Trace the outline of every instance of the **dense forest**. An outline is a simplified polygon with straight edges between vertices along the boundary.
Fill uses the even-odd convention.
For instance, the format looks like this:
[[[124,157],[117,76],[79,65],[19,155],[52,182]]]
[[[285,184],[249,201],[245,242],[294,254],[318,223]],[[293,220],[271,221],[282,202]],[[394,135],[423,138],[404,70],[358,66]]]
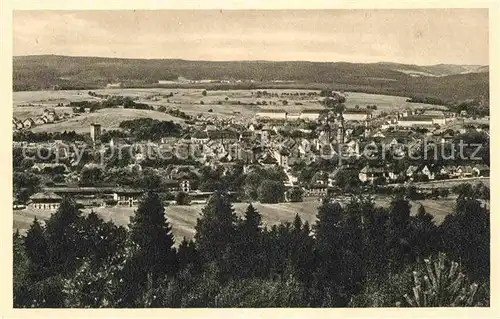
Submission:
[[[121,82],[124,87],[156,87],[159,80],[176,80],[179,76],[194,80],[206,79],[223,80],[252,80],[256,83],[222,84],[203,85],[210,89],[225,88],[234,88],[247,89],[273,86],[280,88],[285,84],[272,81],[293,81],[297,83],[286,84],[284,88],[307,88],[322,89],[327,85],[333,89],[404,96],[426,96],[447,101],[458,101],[470,99],[482,99],[489,100],[489,76],[488,67],[478,67],[475,73],[460,74],[464,70],[459,66],[448,65],[422,66],[388,63],[373,63],[369,64],[336,62],[311,62],[301,61],[281,62],[259,61],[233,61],[221,62],[207,61],[122,59],[112,58],[52,56],[33,56],[13,57],[13,91],[39,90],[56,88],[63,89],[90,89],[104,87],[109,83]],[[407,72],[423,72],[432,76],[412,76]]]
[[[197,221],[194,239],[175,243],[163,204],[157,193],[149,192],[144,196],[127,228],[103,221],[96,213],[83,214],[71,198],[64,198],[58,210],[44,223],[35,219],[25,235],[14,233],[14,307],[344,307],[489,306],[489,240],[489,211],[468,192],[464,191],[457,198],[456,211],[437,226],[422,206],[414,217],[410,215],[410,205],[404,195],[395,194],[389,208],[376,207],[371,199],[357,195],[343,206],[332,199],[325,199],[318,209],[316,222],[311,226],[297,215],[294,221],[264,227],[259,213],[250,203],[243,217],[236,215],[227,196],[221,192],[214,193],[207,203]]]

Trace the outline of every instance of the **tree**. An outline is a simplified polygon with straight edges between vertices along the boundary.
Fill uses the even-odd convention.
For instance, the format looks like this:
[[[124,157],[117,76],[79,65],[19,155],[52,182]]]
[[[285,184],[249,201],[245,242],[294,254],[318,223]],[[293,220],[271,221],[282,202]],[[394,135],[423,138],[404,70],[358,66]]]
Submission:
[[[29,305],[25,300],[22,299],[23,293],[27,285],[31,285],[31,281],[29,277],[29,273],[30,261],[27,255],[24,243],[24,238],[20,235],[18,229],[13,235],[13,287],[14,303],[14,307],[20,307]]]
[[[176,194],[175,200],[177,205],[189,205],[189,197],[187,193],[181,191]]]
[[[220,192],[215,192],[209,199],[206,205],[202,210],[202,215],[197,220],[195,228],[195,241],[198,249],[202,257],[207,261],[215,261],[220,262],[226,249],[228,248],[234,237],[236,218],[232,205],[228,198]]]
[[[153,275],[153,280],[163,275],[172,275],[176,272],[177,268],[176,252],[174,248],[174,240],[171,228],[165,214],[165,209],[157,193],[149,192],[141,201],[134,215],[130,219],[129,227],[130,231],[130,244],[138,249],[138,255],[139,263],[142,267],[141,272]]]
[[[464,267],[469,277],[473,280],[482,280],[490,277],[490,249],[489,245],[490,239],[490,215],[489,211],[482,207],[481,203],[474,199],[467,199],[458,197],[455,212],[446,216],[443,222],[439,227],[445,250],[451,258],[460,262]]]
[[[199,262],[199,257],[195,242],[192,240],[188,240],[184,237],[179,246],[177,254],[179,263],[179,270],[183,270],[190,266],[196,267]]]
[[[207,92],[205,89],[202,93],[203,96],[207,96]]]
[[[388,231],[388,241],[387,243],[389,251],[389,262],[393,269],[398,269],[406,263],[412,261],[412,253],[413,253],[409,238],[410,234],[409,222],[410,220],[410,210],[411,206],[408,201],[403,198],[398,196],[391,201],[389,210]]]
[[[82,257],[84,256],[85,249],[82,243],[82,216],[74,200],[69,197],[64,197],[61,202],[56,212],[52,214],[46,223],[45,231],[49,253],[50,266],[53,273],[61,274],[70,273],[78,267]]]
[[[29,261],[30,271],[31,276],[32,280],[38,280],[43,279],[46,275],[46,271],[48,266],[49,256],[48,246],[44,235],[44,230],[42,226],[36,217],[33,222],[26,234],[26,237],[24,241],[24,247]]]
[[[82,245],[86,248],[85,259],[89,262],[89,266],[93,269],[97,269],[110,261],[116,253],[121,251],[124,247],[126,236],[127,234],[125,228],[117,225],[111,221],[106,222],[92,210],[82,221],[83,237]]]
[[[262,251],[262,221],[261,214],[256,210],[252,204],[249,204],[245,212],[243,220],[241,220],[237,226],[234,243],[231,247],[229,253],[225,256],[230,258],[229,262],[233,264],[230,266],[234,269],[233,276],[240,278],[264,277],[265,261],[264,251]]]
[[[166,106],[162,105],[158,108],[159,113],[160,112],[166,112],[167,110]]]
[[[13,177],[13,187],[14,197],[19,201],[24,203],[29,200],[30,196],[39,191],[41,182],[39,177],[31,173],[18,172],[14,172]]]
[[[314,250],[318,260],[318,267],[314,274],[316,286],[320,294],[319,302],[323,302],[323,300],[327,300],[337,306],[344,304],[346,301],[343,295],[341,284],[342,276],[340,272],[340,264],[342,260],[342,255],[341,248],[343,244],[340,231],[344,213],[342,208],[338,202],[331,202],[329,198],[326,198],[318,209],[316,217],[317,220],[314,226],[315,242]]]
[[[104,172],[99,168],[85,168],[81,170],[80,185],[90,186],[94,186],[98,185],[103,182],[104,178]]]
[[[437,260],[425,259],[425,271],[413,271],[414,286],[409,294],[404,295],[405,300],[408,305],[414,307],[461,307],[486,306],[489,302],[484,298],[480,301],[477,295],[478,288],[478,284],[474,283],[470,284],[464,274],[459,271],[459,264],[453,261],[450,262],[445,254],[439,253]]]
[[[262,203],[278,203],[283,201],[284,194],[285,190],[283,182],[279,181],[269,180],[264,180],[260,185],[257,191],[259,201]]]
[[[287,191],[287,197],[290,202],[302,202],[303,198],[303,190],[298,187],[294,187]]]

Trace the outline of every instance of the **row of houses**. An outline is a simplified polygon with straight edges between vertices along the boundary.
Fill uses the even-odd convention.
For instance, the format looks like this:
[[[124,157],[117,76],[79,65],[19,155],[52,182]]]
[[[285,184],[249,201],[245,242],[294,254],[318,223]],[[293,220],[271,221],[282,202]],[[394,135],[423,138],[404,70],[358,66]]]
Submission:
[[[71,117],[70,113],[63,113],[57,114],[54,109],[46,109],[41,115],[35,118],[27,118],[23,120],[18,120],[20,119],[13,118],[12,122],[12,126],[13,130],[29,129],[36,126],[53,123],[60,120]]]
[[[391,181],[395,181],[401,178],[407,180],[416,180],[418,176],[425,176],[425,178],[429,180],[442,179],[467,178],[474,177],[488,177],[490,173],[490,167],[484,164],[480,164],[472,166],[468,165],[458,166],[424,165],[419,166],[411,165],[407,169],[403,170],[387,167],[375,167],[365,166],[359,173],[359,179],[363,182],[370,182],[372,183],[379,178],[384,179],[389,182]]]

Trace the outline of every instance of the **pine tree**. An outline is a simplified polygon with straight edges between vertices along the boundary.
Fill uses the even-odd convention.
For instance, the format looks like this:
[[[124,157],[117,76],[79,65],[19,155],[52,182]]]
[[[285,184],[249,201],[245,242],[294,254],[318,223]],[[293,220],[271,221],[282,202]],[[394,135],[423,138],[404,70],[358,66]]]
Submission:
[[[162,275],[173,275],[177,268],[176,252],[174,248],[174,238],[168,221],[165,214],[165,209],[157,193],[149,192],[146,196],[140,203],[134,215],[130,219],[129,228],[130,244],[138,250],[140,262],[143,268],[141,271],[145,273],[151,273],[154,279]]]
[[[312,272],[314,271],[313,254],[313,246],[314,242],[312,237],[310,235],[310,228],[308,222],[303,223],[300,217],[297,213],[292,224],[293,226],[291,234],[289,249],[290,249],[289,256],[289,264],[294,278],[304,283],[310,283],[312,279]]]
[[[410,243],[410,210],[411,206],[407,200],[401,197],[397,197],[391,202],[389,210],[388,233],[388,237],[389,261],[392,269],[400,269],[403,265],[413,261],[413,249]]]
[[[35,218],[27,233],[24,241],[24,245],[29,262],[30,266],[31,279],[35,281],[40,280],[46,277],[46,275],[49,259],[49,252],[47,243],[44,234],[44,230],[42,226],[36,217]]]
[[[197,219],[195,238],[196,245],[202,257],[209,262],[221,260],[226,250],[233,241],[235,232],[236,217],[231,203],[228,198],[219,192],[215,192],[209,199],[205,207],[203,208],[201,217]]]
[[[30,285],[32,283],[29,279],[29,261],[24,244],[24,238],[20,235],[17,229],[13,236],[13,285],[14,307],[21,307],[26,305],[25,296],[24,294],[26,285]]]
[[[52,214],[46,224],[45,230],[50,257],[51,271],[56,274],[72,273],[78,267],[82,257],[84,256],[85,248],[82,244],[82,220],[81,213],[78,209],[75,202],[70,197],[64,197],[56,212]]]
[[[118,226],[111,221],[106,222],[92,210],[83,221],[83,241],[82,243],[85,247],[85,257],[90,263],[91,267],[99,268],[101,266],[114,256],[116,252],[122,249],[125,243],[126,231],[124,227]]]
[[[237,227],[234,243],[231,248],[234,260],[233,268],[235,272],[234,274],[241,278],[248,278],[257,276],[261,277],[264,276],[265,253],[262,249],[262,219],[260,213],[254,208],[252,204],[249,204],[244,214],[244,218]]]
[[[411,228],[409,240],[413,249],[416,259],[419,260],[439,251],[439,245],[437,228],[434,222],[434,217],[430,214],[426,212],[424,206],[421,204],[415,217],[411,217]]]
[[[489,245],[490,239],[490,214],[476,199],[470,199],[458,198],[455,213],[447,216],[439,228],[445,249],[453,259],[459,261],[464,267],[472,280],[482,280],[490,277],[490,249]]]
[[[180,244],[178,248],[177,253],[179,264],[179,269],[181,270],[185,269],[189,267],[194,268],[198,268],[199,258],[194,241],[188,240],[184,237]]]
[[[318,259],[318,267],[314,275],[317,289],[320,295],[320,300],[315,300],[327,306],[339,306],[345,303],[342,293],[340,267],[342,255],[341,248],[343,244],[341,240],[341,224],[343,217],[343,210],[338,202],[331,203],[329,199],[325,199],[319,208],[316,216],[317,220],[314,226],[315,242],[315,253]]]

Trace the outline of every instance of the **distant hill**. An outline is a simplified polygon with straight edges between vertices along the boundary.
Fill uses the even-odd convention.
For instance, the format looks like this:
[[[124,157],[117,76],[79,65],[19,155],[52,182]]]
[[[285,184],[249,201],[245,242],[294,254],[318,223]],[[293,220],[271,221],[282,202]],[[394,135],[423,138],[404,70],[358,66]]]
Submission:
[[[159,81],[175,81],[180,77],[192,80],[231,80],[254,81],[254,87],[260,87],[266,83],[276,83],[276,81],[294,81],[293,87],[303,87],[312,83],[338,89],[353,90],[370,93],[379,93],[406,96],[424,95],[446,100],[460,100],[482,98],[489,99],[489,73],[488,66],[463,65],[439,65],[425,66],[391,63],[373,63],[369,64],[337,62],[338,63],[297,61],[283,62],[257,61],[229,61],[225,62],[205,61],[191,61],[172,59],[128,59],[89,57],[74,57],[50,55],[13,57],[13,87],[14,91],[50,89],[56,86],[63,89],[88,89],[105,87],[109,83],[118,83],[130,87],[146,87],[157,86]]]

